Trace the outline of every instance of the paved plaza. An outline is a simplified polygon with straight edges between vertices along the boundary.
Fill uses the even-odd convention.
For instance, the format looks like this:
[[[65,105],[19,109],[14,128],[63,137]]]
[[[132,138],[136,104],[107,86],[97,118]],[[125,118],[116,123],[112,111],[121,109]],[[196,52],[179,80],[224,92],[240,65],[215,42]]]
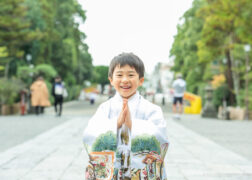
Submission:
[[[21,143],[11,147],[5,150],[0,153],[0,180],[84,180],[84,173],[88,158],[82,143],[82,133],[86,126],[90,117],[95,110],[95,106],[89,106],[89,108],[87,103],[85,108],[81,108],[77,101],[64,106],[65,112],[61,118],[65,120],[53,126],[47,130],[39,133]],[[193,131],[192,128],[188,128],[181,123],[171,119],[169,114],[165,114],[167,125],[167,129],[170,145],[165,161],[168,180],[252,180],[252,162],[245,157],[217,143],[206,136],[201,136],[198,131]],[[53,109],[49,109],[43,117],[38,117],[42,119],[49,119],[56,120],[53,116]],[[16,117],[6,117],[6,120],[10,119]],[[26,118],[30,117],[34,118],[34,116],[27,116]]]

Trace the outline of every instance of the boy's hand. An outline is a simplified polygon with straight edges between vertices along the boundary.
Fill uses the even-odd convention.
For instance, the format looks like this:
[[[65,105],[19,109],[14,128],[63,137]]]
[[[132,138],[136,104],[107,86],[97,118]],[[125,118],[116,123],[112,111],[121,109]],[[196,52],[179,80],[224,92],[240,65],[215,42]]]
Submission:
[[[122,110],[118,118],[117,125],[117,129],[119,129],[125,121],[126,109],[127,99],[125,100],[124,98],[123,103],[123,105]]]
[[[128,101],[127,99],[123,99],[123,105],[122,110],[118,118],[117,125],[118,130],[125,122],[125,124],[129,129],[131,129],[132,125],[131,119],[130,116],[130,112],[128,106]]]
[[[127,103],[126,105],[125,119],[125,121],[124,122],[127,127],[131,130],[132,126],[132,123],[130,115],[130,111]]]

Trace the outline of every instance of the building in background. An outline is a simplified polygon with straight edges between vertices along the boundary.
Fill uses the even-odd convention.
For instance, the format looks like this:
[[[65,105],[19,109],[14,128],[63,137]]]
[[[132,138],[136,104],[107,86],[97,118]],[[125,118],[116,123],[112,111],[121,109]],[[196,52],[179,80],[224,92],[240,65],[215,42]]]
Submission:
[[[146,76],[146,80],[143,86],[144,86],[147,95],[151,95],[155,94],[155,100],[151,100],[158,103],[161,102],[164,95],[166,102],[169,102],[170,100],[170,89],[174,74],[171,70],[171,67],[174,65],[170,62],[166,63],[162,63],[160,62],[158,63],[157,63],[154,70],[151,74],[147,74]]]

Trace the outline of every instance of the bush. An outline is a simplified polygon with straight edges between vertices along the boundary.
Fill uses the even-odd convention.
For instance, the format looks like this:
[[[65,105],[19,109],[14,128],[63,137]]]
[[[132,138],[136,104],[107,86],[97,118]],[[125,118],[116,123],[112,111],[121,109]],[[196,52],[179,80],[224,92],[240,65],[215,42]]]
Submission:
[[[17,102],[19,98],[19,94],[21,90],[25,87],[22,81],[18,79],[7,79],[4,78],[0,79],[0,85],[1,83],[0,90],[0,103],[3,104],[12,105]]]
[[[68,93],[68,97],[66,98],[67,102],[69,100],[73,100],[78,99],[81,89],[82,91],[82,86],[78,85],[72,85],[74,86],[66,87]]]
[[[18,67],[17,73],[17,77],[23,81],[27,86],[30,86],[35,78],[38,76],[43,76],[44,79],[48,81],[51,81],[57,74],[57,72],[51,65],[47,64],[39,64],[41,65],[37,65],[35,68],[31,68],[28,66],[22,66]]]
[[[252,108],[252,92],[251,94],[252,90],[252,82],[250,85],[249,83],[249,88],[248,93],[249,91],[249,96],[247,97],[246,95],[245,88],[240,89],[238,96],[239,99],[241,103],[241,106],[245,107],[246,106],[245,102],[245,98],[248,98],[249,100],[249,109],[251,112]]]
[[[39,76],[40,75],[44,77],[44,79],[49,80],[50,80],[56,76],[57,75],[57,71],[54,68],[54,67],[48,64],[39,64],[41,65],[37,65],[35,68],[35,75]]]
[[[217,106],[222,106],[223,100],[227,100],[227,102],[229,105],[228,98],[230,94],[229,92],[228,85],[226,84],[224,84],[220,86],[213,91],[213,103],[216,107],[217,108],[219,107]]]
[[[32,77],[34,73],[34,69],[27,66],[21,66],[19,67],[18,68],[17,73],[17,77],[22,80],[25,84],[27,84],[28,87],[32,82],[33,81]]]

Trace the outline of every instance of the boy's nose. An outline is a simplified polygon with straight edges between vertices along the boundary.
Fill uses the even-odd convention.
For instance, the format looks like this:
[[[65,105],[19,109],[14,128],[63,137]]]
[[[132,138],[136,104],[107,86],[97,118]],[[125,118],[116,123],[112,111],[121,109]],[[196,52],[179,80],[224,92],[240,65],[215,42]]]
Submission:
[[[127,76],[123,76],[122,81],[123,82],[128,81],[128,80]]]

